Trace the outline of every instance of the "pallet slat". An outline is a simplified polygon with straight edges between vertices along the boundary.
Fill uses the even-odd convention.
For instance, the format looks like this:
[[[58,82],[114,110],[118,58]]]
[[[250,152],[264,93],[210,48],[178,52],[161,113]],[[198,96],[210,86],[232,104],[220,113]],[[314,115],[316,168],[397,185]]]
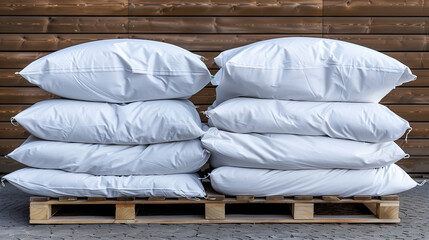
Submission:
[[[227,204],[239,205],[252,203],[256,204],[271,203],[268,197],[255,199],[252,201],[244,201],[238,196],[220,200],[210,200],[202,199],[198,201],[186,199],[171,199],[160,201],[152,201],[149,199],[135,199],[127,201],[113,200],[109,199],[95,202],[84,199],[79,199],[71,201],[61,201],[56,199],[37,201],[30,201],[30,223],[42,224],[91,223],[140,223],[147,222],[148,216],[136,214],[139,207],[145,208],[152,204],[160,204],[164,206],[171,204],[191,204],[204,205],[204,211],[197,215],[184,215],[171,212],[175,216],[156,215],[150,214],[150,223],[209,223],[213,222],[222,223],[245,222],[316,222],[320,223],[333,222],[399,222],[399,199],[388,196],[384,198],[376,199],[369,196],[356,196],[352,198],[347,198],[341,199],[335,196],[325,196],[321,198],[307,198],[307,200],[297,200],[290,198],[284,198],[275,200],[277,204],[288,204],[291,208],[290,216],[286,213],[270,216],[249,214],[247,209],[244,214],[238,215],[235,213],[232,216],[226,209]],[[375,216],[359,215],[335,215],[335,212],[329,215],[314,215],[314,205],[317,203],[320,207],[327,203],[336,204],[336,209],[341,209],[343,203],[364,204],[372,211]],[[79,211],[74,211],[71,216],[65,216],[57,215],[53,210],[70,205],[77,207],[89,204],[93,206],[110,204],[115,206],[115,217],[89,216],[81,216]],[[236,219],[237,215],[241,219]]]

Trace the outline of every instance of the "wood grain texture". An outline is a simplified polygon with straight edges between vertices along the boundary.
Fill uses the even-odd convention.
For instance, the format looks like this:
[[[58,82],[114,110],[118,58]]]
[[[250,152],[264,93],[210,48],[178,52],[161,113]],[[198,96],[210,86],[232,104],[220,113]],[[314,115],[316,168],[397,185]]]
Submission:
[[[201,33],[205,34],[210,33],[268,33],[277,33],[281,34],[290,33],[322,33],[322,17],[316,17],[236,17],[130,17],[130,22],[129,29],[130,33]]]
[[[420,156],[429,156],[429,139],[410,139],[406,142],[402,139],[400,140],[395,141],[405,152],[411,155],[411,157]]]
[[[0,104],[32,104],[42,100],[57,98],[60,98],[37,87],[2,87],[0,90]],[[415,104],[429,104],[429,88],[418,88],[408,87],[406,88],[397,88],[393,90],[382,99],[381,104]],[[215,98],[216,89],[211,87],[206,87],[190,98],[195,104],[212,104]]]
[[[34,86],[34,85],[30,83],[25,79],[19,75],[14,73],[19,71],[22,69],[0,69],[0,87],[13,87],[30,86]]]
[[[429,68],[429,52],[383,52],[386,54],[400,61],[411,68],[418,69],[412,72],[418,76],[418,80],[404,84],[404,86],[429,86],[429,70],[424,68]],[[0,69],[8,69],[12,68],[16,69],[23,68],[29,64],[33,61],[39,58],[47,55],[52,52],[39,52],[0,52]],[[198,54],[205,57],[207,59],[205,63],[209,69],[216,70],[219,68],[215,63],[214,58],[221,53],[218,51],[209,52],[199,51],[194,51],[194,53]]]
[[[321,37],[321,34],[301,34],[297,35],[293,34],[240,34],[236,35],[226,34],[175,34],[132,34],[128,35],[124,34],[2,34],[0,37],[0,51],[55,51],[60,49],[78,44],[97,40],[108,39],[127,38],[140,39],[144,39],[164,42],[176,45],[180,47],[185,48],[191,51],[220,51],[245,45],[255,42],[268,39],[283,37],[300,36]]]
[[[355,17],[323,17],[323,33],[330,34],[429,34],[429,17]]]
[[[387,107],[395,113],[408,121],[429,121],[429,106],[427,105],[388,105]],[[2,112],[0,109],[0,113]]]
[[[156,16],[162,15],[205,16],[209,16],[213,15],[218,16],[322,16],[322,0],[302,0],[298,1],[288,0],[238,0],[234,1],[214,0],[182,1],[184,0],[130,0],[129,13],[131,15],[158,15]]]
[[[128,15],[128,0],[35,0],[4,0],[0,2],[0,15]]]
[[[398,165],[407,172],[412,173],[422,173],[429,172],[429,157],[410,157],[412,158],[404,159],[403,159],[397,162],[397,166]]]
[[[23,143],[25,139],[0,139],[0,156],[6,155],[13,151],[14,149],[18,147]]]
[[[128,33],[128,17],[80,17],[36,16],[0,16],[0,33]]]
[[[170,43],[192,51],[220,51],[245,45],[259,41],[275,38],[296,36],[321,37],[321,34],[263,34],[239,34],[235,35],[227,34],[195,34],[191,35],[187,34],[130,34],[129,36],[124,34],[2,34],[0,37],[0,51],[53,51],[74,45],[91,41],[104,39],[125,38],[143,39],[152,40]],[[329,35],[325,34],[323,37],[345,41],[365,46],[380,51],[429,51],[429,35]]]
[[[26,167],[26,166],[10,158],[0,157],[0,173],[9,173],[23,168]]]
[[[429,35],[365,35],[339,35],[323,34],[324,38],[336,39],[339,40],[353,43],[364,46],[380,51],[429,51]]]
[[[0,138],[14,139],[18,139],[27,138],[30,134],[21,126],[15,126],[13,125],[9,122],[0,122]]]
[[[405,1],[401,0],[374,0],[370,1],[366,0],[324,0],[323,8],[324,16],[429,16],[429,4],[427,1],[415,0],[409,0]]]
[[[384,104],[429,104],[429,89],[427,88],[414,88],[408,87],[410,88],[397,88],[393,90],[382,99],[380,103]]]

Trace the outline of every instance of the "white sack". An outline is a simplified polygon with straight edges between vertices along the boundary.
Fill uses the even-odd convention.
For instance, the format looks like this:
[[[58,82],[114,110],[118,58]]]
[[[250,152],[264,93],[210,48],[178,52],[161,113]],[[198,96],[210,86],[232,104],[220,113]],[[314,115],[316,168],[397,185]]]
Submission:
[[[191,140],[199,137],[203,134],[200,117],[193,104],[187,100],[163,100],[131,103],[127,104],[116,104],[89,102],[61,99],[56,99],[39,102],[15,116],[14,119],[33,135],[41,139],[71,142],[98,143],[107,144],[148,144],[174,141]]]
[[[337,139],[324,136],[309,136],[285,134],[248,134],[232,133],[218,130],[215,128],[210,128],[203,136],[201,141],[204,147],[211,152],[210,164],[214,167],[228,166],[271,169],[288,170],[342,168],[347,169],[365,169],[385,166],[393,163],[407,156],[400,147],[393,142],[377,143],[368,143],[349,140]]]
[[[378,196],[394,194],[411,189],[418,184],[412,179],[399,167],[393,164],[385,167],[376,169],[360,170],[328,169],[288,171],[225,167],[217,168],[212,171],[210,176],[212,187],[218,192],[224,194],[233,196],[238,195],[253,195],[256,197],[280,195],[281,196],[288,196],[309,195],[313,196],[330,195],[338,195],[344,197],[348,197],[356,195],[363,195]]]
[[[369,142],[380,142],[393,141],[400,138],[410,126],[408,122],[391,111],[386,107],[382,105],[374,103],[319,102],[308,102],[266,99],[244,98],[235,98],[224,102],[215,108],[205,112],[209,120],[209,124],[219,129],[241,133],[285,133],[303,135],[326,135],[334,138],[338,138]]]
[[[32,83],[47,91],[66,98],[82,100],[121,103],[147,100],[181,98],[187,98],[199,91],[210,81],[210,74],[205,64],[201,61],[202,57],[174,45],[155,41],[131,39],[115,39],[109,40],[96,41],[77,45],[60,50],[43,57],[33,62],[18,73]]]
[[[195,173],[206,163],[210,155],[208,151],[203,149],[199,139],[186,141],[163,143],[147,145],[110,145],[60,142],[40,140],[35,137],[31,136],[22,144],[7,156],[19,162],[31,167],[49,169],[59,169],[71,172],[78,172],[96,175],[139,175],[162,174]]]
[[[205,197],[205,192],[197,174],[150,175],[140,176],[98,176],[82,173],[71,173],[59,170],[25,168],[3,176],[6,180],[21,190],[29,194],[41,196],[57,197],[64,196],[89,197],[108,197],[108,198],[125,196],[146,197],[156,196],[158,197],[177,198],[182,197],[186,198],[201,197]]]
[[[350,43],[330,39],[295,37],[281,38],[262,41],[241,47],[225,51],[215,58],[216,64],[221,68],[216,75],[212,83],[218,85],[215,106],[229,99],[241,96],[276,99],[295,100],[318,101],[378,102],[389,92],[397,86],[416,79],[408,67],[393,58],[371,49]]]

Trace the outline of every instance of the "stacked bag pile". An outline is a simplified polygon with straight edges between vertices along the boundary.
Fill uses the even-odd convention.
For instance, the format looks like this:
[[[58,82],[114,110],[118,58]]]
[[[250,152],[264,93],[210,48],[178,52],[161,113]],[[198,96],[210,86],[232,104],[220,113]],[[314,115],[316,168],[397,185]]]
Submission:
[[[196,172],[207,162],[210,153],[202,148],[200,137],[203,133],[201,121],[194,105],[187,99],[205,86],[210,80],[211,76],[201,57],[176,46],[164,43],[142,40],[119,39],[92,42],[74,46],[58,51],[33,62],[19,73],[30,82],[53,94],[70,99],[56,99],[39,102],[12,118],[14,124],[20,124],[32,135],[8,156],[30,167],[19,170],[3,177],[20,189],[31,194],[55,197],[66,196],[89,197],[93,196],[112,197],[126,196],[147,197],[154,196],[175,198],[179,197],[192,198],[205,196],[205,192]]]
[[[212,82],[217,88],[216,100],[206,113],[211,127],[203,136],[202,143],[211,153],[210,163],[215,168],[211,173],[211,182],[214,189],[226,195],[283,196],[308,195],[337,195],[345,197],[356,195],[367,195],[376,196],[392,194],[407,190],[418,185],[394,162],[409,156],[393,142],[411,130],[409,123],[378,103],[385,95],[397,86],[416,79],[408,67],[394,59],[376,51],[360,46],[335,40],[312,38],[281,38],[256,43],[223,52],[215,60],[220,69]]]

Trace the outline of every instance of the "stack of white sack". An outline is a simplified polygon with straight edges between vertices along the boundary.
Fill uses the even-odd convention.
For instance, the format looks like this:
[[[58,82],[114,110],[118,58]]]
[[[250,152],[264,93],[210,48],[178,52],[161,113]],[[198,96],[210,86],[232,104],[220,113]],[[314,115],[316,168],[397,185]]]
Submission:
[[[215,168],[210,175],[213,188],[219,192],[229,195],[249,195],[260,196],[281,195],[285,196],[304,195],[337,195],[345,197],[356,195],[370,195],[375,196],[393,194],[413,188],[418,184],[394,163],[409,156],[393,142],[411,130],[409,123],[378,103],[386,94],[397,86],[416,79],[409,68],[392,58],[373,50],[349,43],[334,40],[311,38],[283,38],[259,42],[223,52],[215,60],[220,69],[212,83],[218,86],[216,100],[206,113],[211,127],[202,137],[203,146],[211,152],[210,164]]]
[[[53,94],[70,99],[56,99],[39,102],[12,118],[13,123],[22,125],[32,135],[8,156],[32,168],[21,169],[3,177],[20,189],[30,194],[55,197],[62,196],[93,197],[117,197],[122,196],[184,198],[205,197],[205,191],[196,172],[207,162],[210,153],[202,148],[200,138],[203,133],[201,121],[194,105],[187,99],[205,86],[210,80],[210,74],[201,57],[176,46],[164,43],[144,40],[119,39],[90,42],[58,51],[33,62],[19,73],[30,82]]]

